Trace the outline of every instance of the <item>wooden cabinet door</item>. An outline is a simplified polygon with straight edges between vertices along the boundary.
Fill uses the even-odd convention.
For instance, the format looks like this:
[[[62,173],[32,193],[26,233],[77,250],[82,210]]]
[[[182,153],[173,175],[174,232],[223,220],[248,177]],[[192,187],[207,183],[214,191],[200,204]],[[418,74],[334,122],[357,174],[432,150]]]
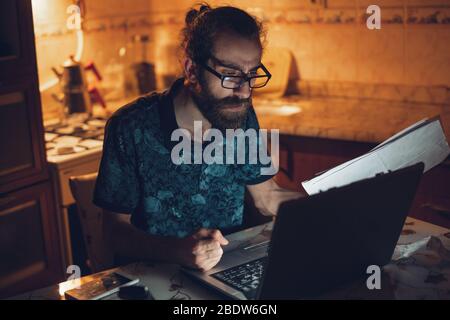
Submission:
[[[34,35],[31,0],[0,0],[0,85],[7,83],[11,78],[15,78],[34,73],[36,73],[36,65],[35,50]]]
[[[32,76],[18,80],[12,81],[6,86],[0,87],[0,194],[2,194],[43,180],[48,178],[45,151],[45,147],[40,100],[37,84],[37,79]]]
[[[56,217],[51,186],[50,182],[45,182],[9,194],[0,198],[0,297],[5,297],[52,284],[63,280],[63,276],[56,224]]]
[[[279,185],[285,188],[295,190],[301,190],[305,192],[301,186],[301,182],[313,178],[316,174],[329,169],[365,153],[375,146],[374,144],[359,142],[336,140],[321,138],[305,137],[285,135],[280,135],[280,154],[279,158],[280,164],[280,170],[275,179]]]

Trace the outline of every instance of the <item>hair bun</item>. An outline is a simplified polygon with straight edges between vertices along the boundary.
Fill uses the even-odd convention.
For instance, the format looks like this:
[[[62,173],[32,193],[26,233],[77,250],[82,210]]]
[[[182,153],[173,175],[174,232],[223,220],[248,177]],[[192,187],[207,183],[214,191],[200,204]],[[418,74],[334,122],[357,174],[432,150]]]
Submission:
[[[207,4],[202,4],[198,10],[194,8],[190,9],[187,13],[185,19],[185,23],[188,25],[192,24],[195,19],[203,13],[211,10],[211,7]]]
[[[200,7],[200,13],[204,13],[202,12],[207,11],[211,10],[211,7],[210,6],[206,4],[202,4]]]
[[[195,9],[192,9],[188,11],[185,18],[185,23],[188,25],[190,25],[195,19],[198,16],[199,12],[199,11]]]

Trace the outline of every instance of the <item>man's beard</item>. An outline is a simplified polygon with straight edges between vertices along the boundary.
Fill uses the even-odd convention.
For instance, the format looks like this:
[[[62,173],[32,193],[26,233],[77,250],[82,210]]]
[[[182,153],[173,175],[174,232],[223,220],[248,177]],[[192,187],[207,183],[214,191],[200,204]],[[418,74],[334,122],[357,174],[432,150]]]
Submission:
[[[199,84],[201,88],[201,92],[199,93],[191,89],[191,97],[204,117],[210,122],[212,127],[224,131],[227,129],[233,129],[242,128],[247,118],[248,109],[252,107],[252,102],[251,97],[246,99],[242,99],[236,96],[228,97],[220,99],[215,98],[210,91],[204,78],[200,75],[199,80]],[[226,111],[226,108],[232,106],[237,106],[242,105],[242,110],[236,111]]]

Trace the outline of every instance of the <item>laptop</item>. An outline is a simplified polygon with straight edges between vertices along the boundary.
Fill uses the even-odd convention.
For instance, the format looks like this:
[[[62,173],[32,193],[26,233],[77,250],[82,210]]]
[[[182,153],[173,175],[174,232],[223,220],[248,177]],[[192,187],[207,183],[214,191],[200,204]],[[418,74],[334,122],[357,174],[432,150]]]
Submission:
[[[224,253],[220,262],[213,268],[206,272],[184,268],[185,273],[228,296],[234,299],[291,299],[314,298],[326,293],[333,289],[367,276],[366,271],[368,266],[375,265],[381,267],[390,262],[396,245],[413,200],[424,169],[423,162],[405,168],[377,175],[342,187],[336,188],[307,197],[282,203],[275,221],[228,235],[229,245],[224,247]]]

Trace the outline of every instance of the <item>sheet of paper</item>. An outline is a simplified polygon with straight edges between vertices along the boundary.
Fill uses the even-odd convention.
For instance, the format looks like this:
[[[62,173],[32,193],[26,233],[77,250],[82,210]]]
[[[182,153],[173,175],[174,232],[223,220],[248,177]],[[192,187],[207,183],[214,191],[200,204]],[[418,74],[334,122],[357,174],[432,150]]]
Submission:
[[[407,134],[408,133],[413,131],[422,126],[427,124],[430,120],[425,118],[402,130],[378,145],[371,150],[372,151],[377,149],[385,145],[386,144],[391,142]]]
[[[375,151],[375,150],[392,141],[397,139],[411,131],[412,131],[421,126],[426,124],[429,120],[427,119],[423,119],[418,122],[408,127],[397,133],[383,142],[371,149],[370,152]],[[356,161],[365,156],[364,154],[363,156],[353,159],[338,166],[331,169],[324,170],[320,172],[315,174],[315,176],[318,176],[323,174],[331,170],[337,170],[346,166],[355,161]]]
[[[346,162],[338,166],[326,171],[310,180],[302,182],[302,185],[308,194],[313,194],[330,189],[330,188],[343,186],[356,181],[372,177],[379,173],[396,170],[419,162],[424,162],[425,166],[425,171],[427,171],[440,163],[450,154],[450,149],[438,117],[430,120],[422,120],[398,133],[382,143],[367,153],[359,157]]]

